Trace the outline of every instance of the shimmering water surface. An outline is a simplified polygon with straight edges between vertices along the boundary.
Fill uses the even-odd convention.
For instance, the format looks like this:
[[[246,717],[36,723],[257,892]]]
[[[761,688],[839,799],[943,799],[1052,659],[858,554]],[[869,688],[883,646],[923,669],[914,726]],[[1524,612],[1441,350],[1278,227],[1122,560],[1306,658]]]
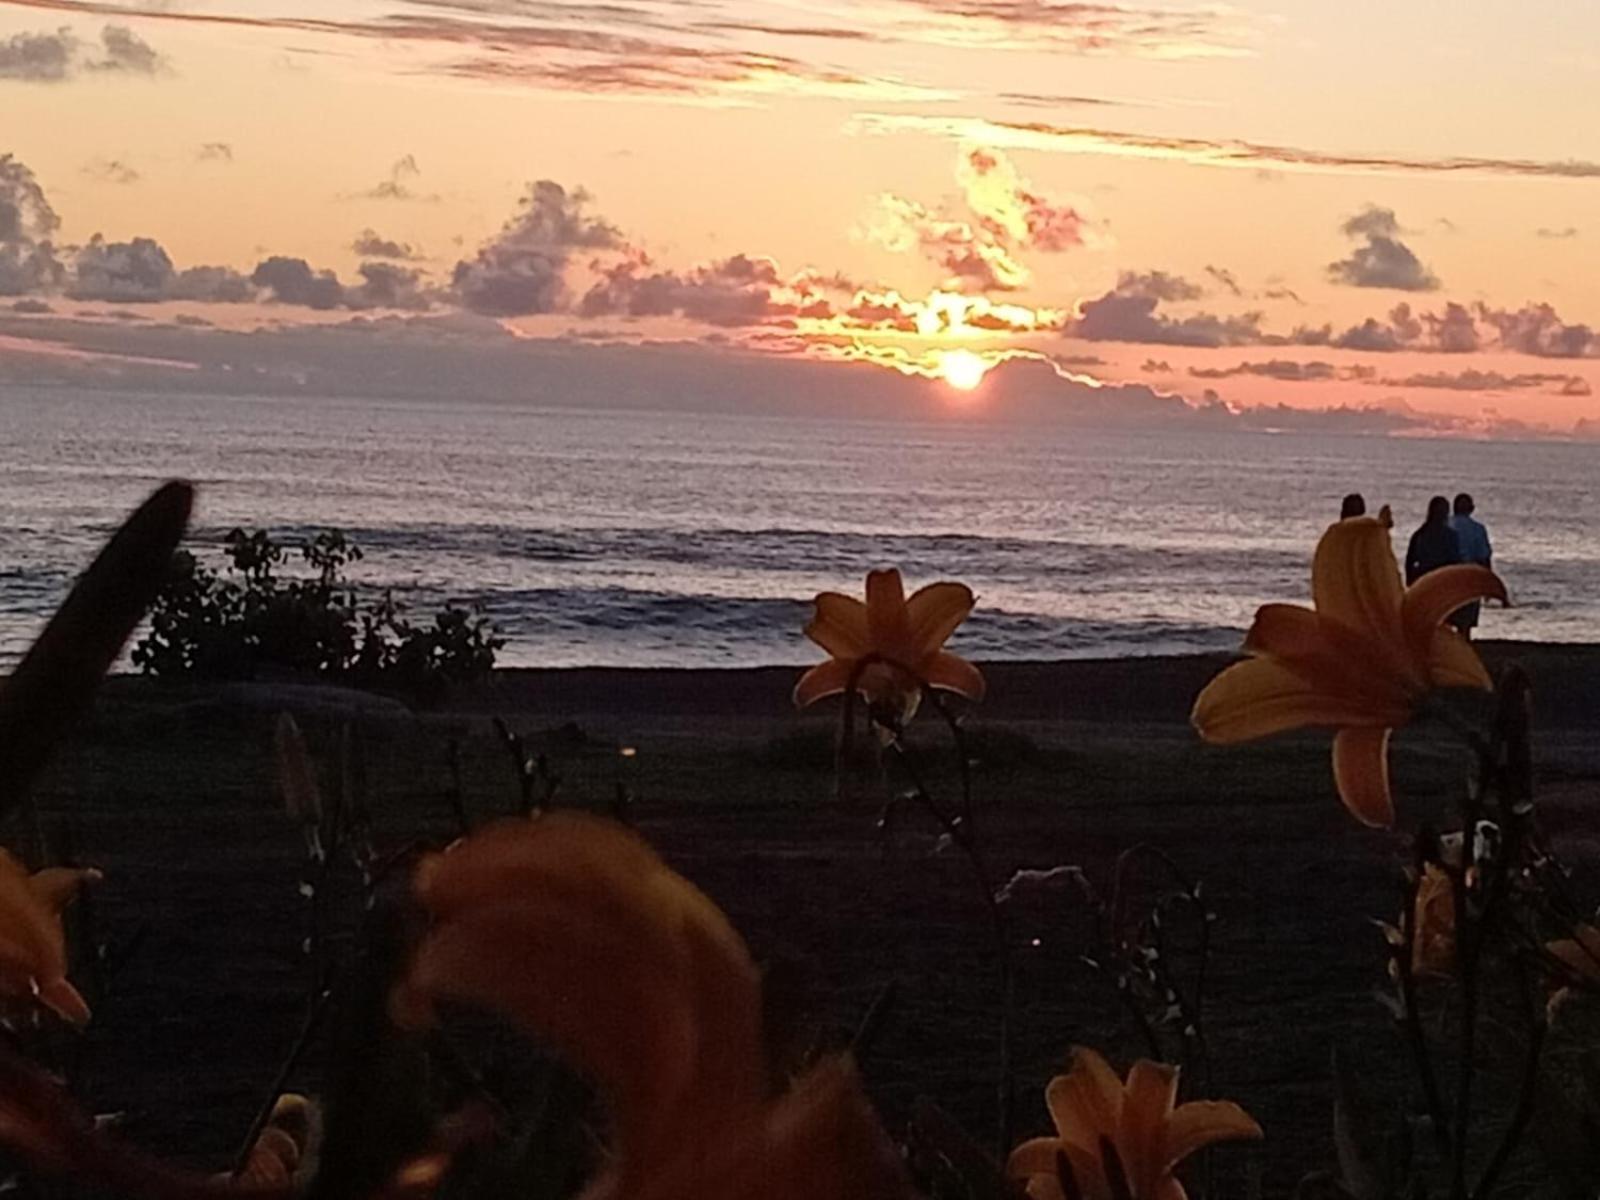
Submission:
[[[547,410],[516,403],[119,395],[16,389],[0,393],[0,665],[14,660],[119,518],[162,478],[184,475],[202,487],[195,539],[204,554],[234,525],[265,526],[292,538],[335,525],[368,551],[354,578],[426,609],[447,597],[483,605],[509,636],[505,664],[689,666],[803,662],[816,656],[799,635],[811,594],[828,587],[856,591],[870,566],[899,565],[911,583],[956,576],[979,592],[979,610],[953,644],[976,657],[1049,659],[1232,647],[1260,602],[1304,597],[1313,542],[1350,489],[1394,506],[1404,538],[1433,492],[1474,491],[1519,607],[1487,612],[1484,633],[1505,638],[1600,641],[1600,449],[1584,445],[1350,438],[1321,435],[1150,434],[989,425],[956,419],[888,423],[603,410]]]

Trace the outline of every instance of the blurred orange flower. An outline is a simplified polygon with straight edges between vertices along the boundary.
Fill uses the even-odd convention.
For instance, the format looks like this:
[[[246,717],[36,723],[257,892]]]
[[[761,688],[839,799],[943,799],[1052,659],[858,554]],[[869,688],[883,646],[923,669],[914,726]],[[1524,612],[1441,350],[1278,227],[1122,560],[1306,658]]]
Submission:
[[[816,595],[814,616],[804,629],[807,636],[833,657],[805,672],[794,690],[795,703],[802,707],[826,697],[846,692],[854,676],[858,692],[868,700],[908,719],[915,711],[923,683],[977,701],[982,699],[986,687],[982,674],[971,663],[942,649],[946,640],[970,613],[975,600],[969,587],[952,581],[926,585],[907,598],[898,569],[871,571],[866,578],[866,601],[830,591]]]
[[[414,890],[433,921],[391,1003],[397,1022],[414,1027],[430,1022],[438,1002],[465,1003],[501,1013],[562,1050],[595,1081],[611,1112],[614,1160],[584,1194],[585,1199],[696,1200],[904,1195],[898,1166],[845,1059],[817,1066],[781,1098],[769,1099],[758,974],[742,941],[714,904],[664,864],[641,839],[615,823],[571,812],[488,826],[418,865]]]
[[[71,1024],[86,1025],[91,1015],[83,998],[65,977],[67,964],[61,913],[85,882],[101,878],[98,870],[49,868],[31,874],[12,854],[0,849],[0,996],[14,1003],[41,1003]]]
[[[1427,863],[1418,885],[1414,906],[1415,931],[1413,936],[1412,969],[1416,976],[1448,976],[1454,968],[1455,944],[1455,901],[1453,881],[1447,873],[1435,864]]]
[[[1578,977],[1594,985],[1600,985],[1600,930],[1589,924],[1583,924],[1576,927],[1573,938],[1556,940],[1546,944],[1546,950],[1572,970]]]
[[[1370,826],[1389,826],[1393,820],[1386,751],[1392,729],[1408,722],[1429,690],[1441,687],[1492,688],[1489,678],[1471,645],[1443,620],[1470,600],[1491,597],[1507,600],[1503,582],[1485,567],[1463,564],[1436,569],[1403,589],[1387,526],[1379,518],[1351,518],[1329,527],[1316,548],[1312,573],[1314,609],[1273,603],[1260,608],[1243,646],[1250,658],[1223,671],[1198,695],[1191,718],[1202,737],[1214,743],[1235,743],[1308,726],[1334,727],[1333,768],[1340,797],[1353,815]]]
[[[1077,1048],[1070,1073],[1051,1079],[1046,1091],[1046,1102],[1058,1136],[1037,1138],[1019,1145],[1008,1158],[1007,1175],[1023,1183],[1032,1200],[1064,1200],[1075,1195],[1087,1200],[1114,1200],[1121,1191],[1135,1200],[1185,1200],[1186,1192],[1172,1172],[1184,1158],[1214,1142],[1262,1137],[1260,1126],[1233,1102],[1198,1101],[1177,1105],[1178,1069],[1143,1059],[1135,1063],[1122,1083],[1102,1056],[1090,1049]],[[1127,1187],[1118,1190],[1111,1181],[1119,1172]],[[1073,1177],[1063,1185],[1062,1175],[1067,1171]]]

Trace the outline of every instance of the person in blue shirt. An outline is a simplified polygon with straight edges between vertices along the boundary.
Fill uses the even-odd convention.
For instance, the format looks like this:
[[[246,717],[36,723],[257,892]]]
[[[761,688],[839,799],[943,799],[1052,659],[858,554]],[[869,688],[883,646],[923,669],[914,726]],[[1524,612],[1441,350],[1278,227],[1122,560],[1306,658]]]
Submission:
[[[1492,569],[1492,552],[1489,536],[1483,524],[1474,518],[1475,504],[1471,495],[1463,492],[1455,496],[1450,526],[1457,536],[1462,561],[1477,564]],[[1465,636],[1470,637],[1472,629],[1478,625],[1481,603],[1475,601],[1454,612],[1448,621]]]
[[[1405,564],[1405,577],[1408,586],[1430,571],[1462,561],[1460,542],[1450,523],[1450,503],[1444,496],[1434,496],[1429,503],[1425,522],[1414,532],[1409,541]]]

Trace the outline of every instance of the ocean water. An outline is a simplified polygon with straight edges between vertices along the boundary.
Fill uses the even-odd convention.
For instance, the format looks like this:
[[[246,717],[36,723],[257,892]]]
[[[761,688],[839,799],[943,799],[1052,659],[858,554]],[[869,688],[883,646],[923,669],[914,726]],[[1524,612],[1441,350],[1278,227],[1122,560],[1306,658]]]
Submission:
[[[235,525],[266,527],[291,538],[338,526],[368,552],[353,578],[425,610],[448,598],[483,606],[510,639],[501,660],[510,665],[732,666],[812,661],[818,654],[799,633],[817,590],[857,591],[869,567],[898,565],[911,583],[957,577],[975,588],[980,606],[951,644],[976,658],[1049,659],[1221,649],[1235,645],[1259,603],[1307,596],[1311,547],[1350,489],[1394,507],[1401,542],[1434,492],[1474,491],[1517,607],[1485,612],[1484,635],[1517,639],[1600,641],[1600,453],[1594,446],[1254,434],[1146,434],[942,419],[892,423],[608,410],[549,410],[512,402],[166,396],[16,389],[0,393],[0,668],[16,659],[120,517],[164,477],[185,476],[201,487],[194,547],[218,558],[222,536]]]

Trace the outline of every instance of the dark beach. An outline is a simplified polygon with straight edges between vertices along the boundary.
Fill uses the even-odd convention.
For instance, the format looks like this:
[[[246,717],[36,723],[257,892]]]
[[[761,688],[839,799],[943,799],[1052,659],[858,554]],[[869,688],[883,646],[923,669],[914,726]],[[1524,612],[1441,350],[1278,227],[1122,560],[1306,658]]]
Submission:
[[[490,717],[501,716],[561,778],[556,804],[607,810],[625,788],[631,818],[674,865],[722,905],[768,970],[775,1007],[816,1042],[846,1040],[886,983],[899,987],[862,1065],[892,1129],[925,1094],[988,1142],[993,1136],[999,985],[985,914],[960,856],[938,848],[936,829],[909,816],[885,832],[876,824],[888,793],[869,762],[839,798],[832,755],[835,710],[796,715],[787,701],[796,669],[506,671],[428,711],[324,687],[166,685],[124,676],[107,684],[95,715],[55,763],[39,792],[46,836],[107,873],[90,900],[95,929],[126,951],[81,1046],[83,1094],[95,1112],[123,1112],[128,1133],[147,1146],[219,1166],[234,1149],[299,1024],[304,998],[301,836],[284,816],[272,773],[271,728],[279,708],[296,711],[331,784],[340,729],[349,722],[362,751],[368,799],[385,845],[450,834],[448,743],[459,743],[465,807],[476,821],[517,809],[517,784]],[[1360,828],[1335,800],[1325,736],[1301,736],[1243,748],[1205,747],[1186,726],[1192,696],[1226,659],[1191,657],[986,665],[990,698],[971,718],[977,831],[997,881],[1018,868],[1076,864],[1101,886],[1121,851],[1150,842],[1201,881],[1216,913],[1204,1009],[1214,1094],[1238,1100],[1263,1123],[1266,1142],[1218,1157],[1224,1180],[1262,1172],[1270,1194],[1332,1160],[1330,1060],[1335,1047],[1373,1081],[1408,1086],[1401,1035],[1372,998],[1384,981],[1382,938],[1371,922],[1395,915],[1401,839]],[[1042,1084],[1076,1043],[1094,1045],[1124,1065],[1143,1048],[1104,980],[1081,961],[1087,926],[1084,902],[1069,890],[1026,898],[1010,909],[1019,959],[1015,1056],[1018,1135],[1043,1131]],[[1487,644],[1489,664],[1523,663],[1536,690],[1541,819],[1590,896],[1600,839],[1591,808],[1600,776],[1600,647]],[[1393,766],[1403,826],[1445,812],[1451,747],[1422,728],[1399,735]],[[915,727],[936,790],[954,795],[946,729],[929,713]],[[294,1081],[315,1088],[314,1064]]]

